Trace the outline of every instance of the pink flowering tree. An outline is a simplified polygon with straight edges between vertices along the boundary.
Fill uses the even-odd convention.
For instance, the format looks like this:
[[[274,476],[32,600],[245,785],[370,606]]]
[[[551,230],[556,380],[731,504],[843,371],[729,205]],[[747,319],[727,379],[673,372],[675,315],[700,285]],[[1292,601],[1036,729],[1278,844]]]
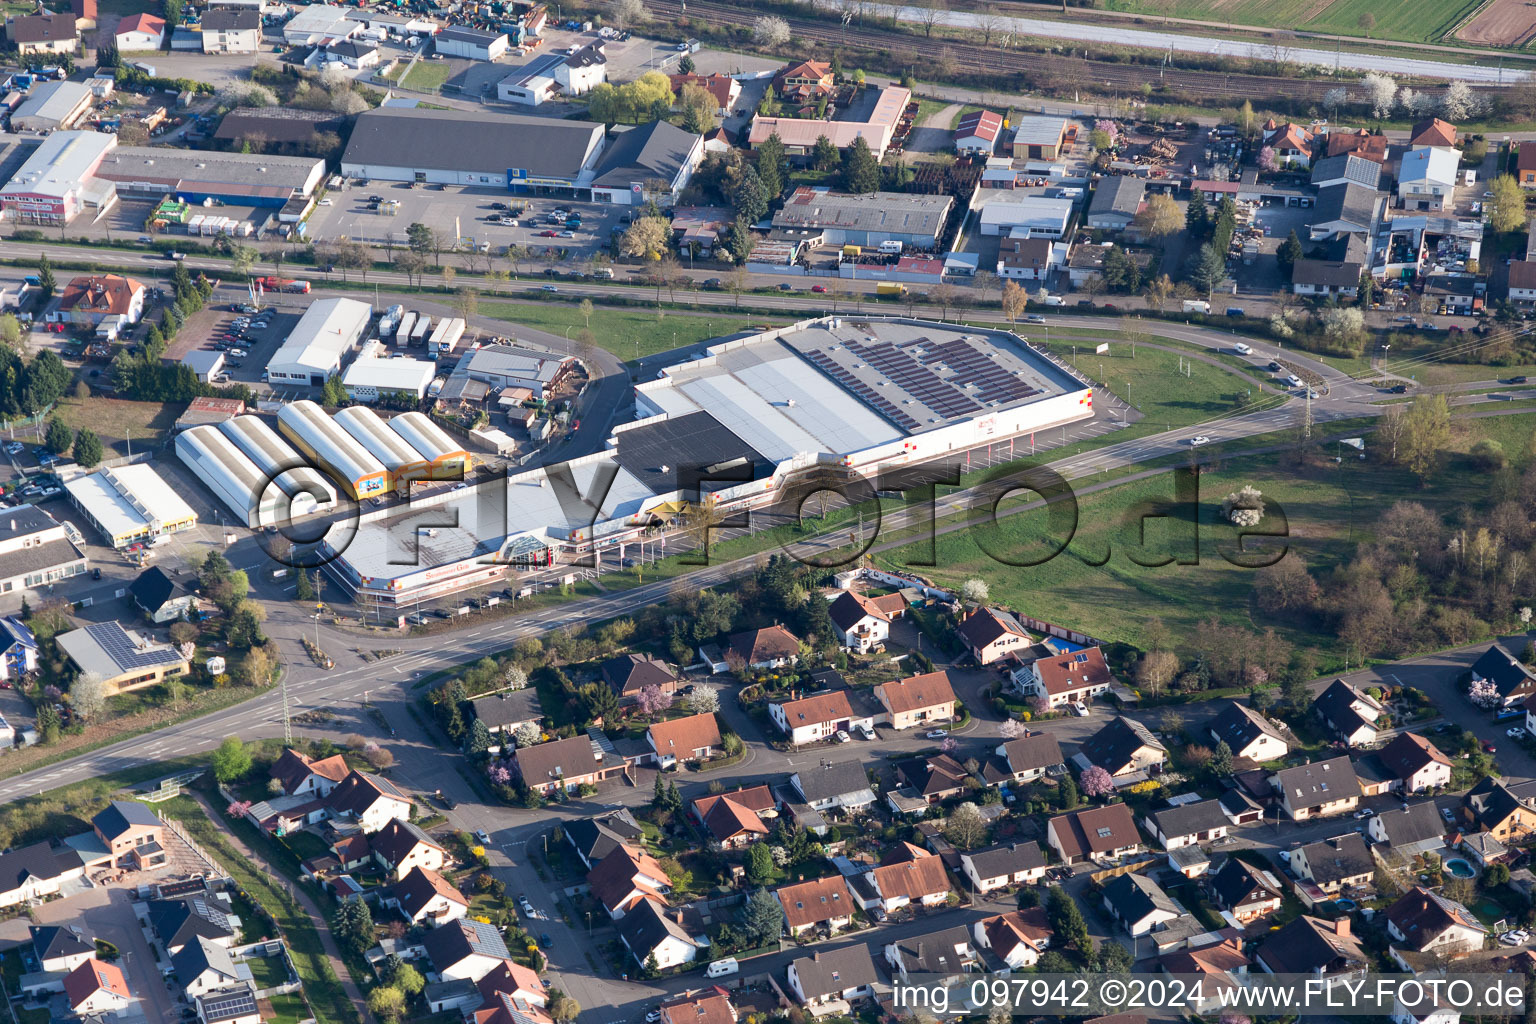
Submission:
[[[1035,696],[1030,701],[1030,707],[1034,714],[1039,715],[1044,715],[1050,713],[1052,709],[1049,699],[1043,696]]]
[[[1100,119],[1095,122],[1093,130],[1099,132],[1103,132],[1108,138],[1111,146],[1115,145],[1118,141],[1120,133],[1120,129],[1118,123],[1113,120],[1107,119]]]
[[[243,818],[250,809],[252,805],[250,801],[239,801],[237,800],[229,804],[226,810],[227,815],[233,818]]]
[[[957,740],[952,736],[944,738],[940,746],[941,751],[945,754],[952,754],[957,750],[959,745]]]
[[[673,703],[672,695],[663,691],[658,685],[653,684],[643,688],[637,695],[637,706],[641,713],[648,716],[658,715],[669,709]]]
[[[1000,724],[998,728],[998,733],[1001,738],[1008,740],[1018,737],[1022,730],[1021,723],[1014,719],[1010,718]]]
[[[1500,703],[1502,698],[1493,682],[1487,679],[1477,679],[1472,682],[1468,692],[1469,700],[1478,707],[1485,709],[1490,709]]]
[[[1264,146],[1260,151],[1258,158],[1258,166],[1263,170],[1267,172],[1273,172],[1278,170],[1280,166],[1278,157],[1274,148],[1270,146]]]
[[[1083,772],[1080,778],[1080,787],[1082,792],[1090,798],[1097,798],[1114,792],[1115,786],[1112,778],[1106,769],[1096,765],[1090,767]]]
[[[487,776],[492,783],[498,785],[509,785],[511,781],[511,772],[507,767],[499,763],[491,763],[487,769]]]

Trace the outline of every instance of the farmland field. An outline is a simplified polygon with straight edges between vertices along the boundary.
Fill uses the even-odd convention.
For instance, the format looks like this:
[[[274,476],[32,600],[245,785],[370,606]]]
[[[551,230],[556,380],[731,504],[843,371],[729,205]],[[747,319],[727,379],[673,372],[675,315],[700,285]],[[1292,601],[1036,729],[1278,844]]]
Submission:
[[[1292,29],[1364,37],[1368,34],[1360,24],[1361,16],[1368,13],[1375,19],[1369,33],[1370,37],[1416,42],[1440,41],[1463,18],[1479,7],[1485,0],[1393,0],[1388,4],[1375,0],[1105,0],[1104,9],[1138,14],[1153,19],[1165,16],[1231,24]]]
[[[1463,41],[1480,45],[1513,46],[1528,45],[1536,34],[1536,21],[1526,0],[1492,0],[1472,20],[1456,33],[1456,37]]]

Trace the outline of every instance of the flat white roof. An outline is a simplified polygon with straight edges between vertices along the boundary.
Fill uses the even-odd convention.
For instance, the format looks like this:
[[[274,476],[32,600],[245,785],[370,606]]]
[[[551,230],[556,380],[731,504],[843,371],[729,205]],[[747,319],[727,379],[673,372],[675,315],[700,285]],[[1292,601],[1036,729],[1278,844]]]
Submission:
[[[156,529],[160,523],[196,519],[195,511],[149,465],[131,465],[109,470],[103,470],[75,478],[64,485],[74,499],[100,526],[109,537],[135,532],[147,526]]]
[[[51,134],[42,142],[0,192],[4,194],[16,193],[61,198],[78,188],[94,167],[116,143],[116,136],[107,133],[76,131],[59,131]]]
[[[92,94],[90,88],[82,82],[43,82],[34,88],[30,96],[13,113],[13,118],[38,117],[61,121],[67,118],[84,102],[88,101]]]
[[[344,373],[342,379],[344,385],[355,387],[373,387],[383,391],[409,391],[420,393],[429,384],[436,372],[436,363],[423,360],[394,358],[360,357],[351,364]]]
[[[388,421],[388,425],[416,450],[434,461],[449,456],[468,457],[468,450],[422,412],[412,411],[396,416]]]
[[[371,307],[366,303],[346,297],[317,300],[304,313],[280,349],[273,355],[268,364],[272,372],[311,372],[329,374],[340,368],[341,358],[361,333],[371,315]]]

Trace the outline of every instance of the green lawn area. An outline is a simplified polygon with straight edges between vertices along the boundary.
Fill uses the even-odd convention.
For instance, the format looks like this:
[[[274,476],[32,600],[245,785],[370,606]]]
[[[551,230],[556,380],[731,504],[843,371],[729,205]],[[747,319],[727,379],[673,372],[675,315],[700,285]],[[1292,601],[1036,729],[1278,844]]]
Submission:
[[[263,1002],[269,1003],[271,1007],[270,1013],[263,1012],[263,1019],[266,1024],[295,1024],[307,1018],[308,1011],[299,993],[272,996]]]
[[[88,426],[98,434],[110,457],[129,454],[130,447],[141,452],[160,445],[173,425],[179,408],[168,404],[109,399],[93,395],[88,401],[71,397],[60,400],[56,414],[72,431]]]
[[[438,92],[451,75],[451,67],[447,61],[435,61],[428,59],[423,59],[416,62],[415,66],[398,81],[403,88],[426,92]]]
[[[759,326],[764,322],[762,318],[722,312],[720,316],[706,317],[670,314],[659,317],[655,310],[596,308],[590,319],[590,328],[578,305],[562,303],[514,303],[490,301],[482,297],[479,308],[481,314],[562,336],[569,330],[573,346],[580,331],[590,329],[598,346],[627,361]]]
[[[281,986],[289,980],[286,966],[280,956],[247,958],[244,962],[250,969],[257,989],[261,990]]]
[[[330,850],[320,838],[311,832],[299,831],[285,836],[283,841],[294,854],[302,861],[325,856],[330,854]]]
[[[1459,20],[1480,6],[1483,0],[1395,0],[1387,5],[1375,0],[1245,0],[1175,0],[1170,6],[1150,0],[1106,0],[1104,7],[1109,10],[1136,13],[1152,18],[1171,17],[1203,20],[1226,24],[1277,27],[1352,36],[1420,42],[1439,41]],[[1368,31],[1359,23],[1362,15],[1370,12],[1375,22]]]
[[[14,1008],[17,1015],[17,1024],[51,1024],[52,1017],[48,1010],[41,1008],[23,1008],[18,1006]]]

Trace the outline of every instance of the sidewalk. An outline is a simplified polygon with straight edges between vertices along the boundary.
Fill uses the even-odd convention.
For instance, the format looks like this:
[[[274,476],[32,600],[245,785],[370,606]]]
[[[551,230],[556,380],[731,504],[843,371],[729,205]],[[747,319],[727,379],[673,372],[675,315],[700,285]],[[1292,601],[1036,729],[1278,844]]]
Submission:
[[[306,891],[297,886],[290,886],[289,890],[302,909],[313,919],[325,953],[348,998],[353,1001],[365,1024],[377,1024],[367,1009],[366,1000],[340,955],[325,915]],[[225,830],[224,835],[236,850],[274,879],[286,880],[265,858],[250,849],[236,833]],[[200,792],[189,792],[203,809],[211,821],[217,822],[221,820]]]

